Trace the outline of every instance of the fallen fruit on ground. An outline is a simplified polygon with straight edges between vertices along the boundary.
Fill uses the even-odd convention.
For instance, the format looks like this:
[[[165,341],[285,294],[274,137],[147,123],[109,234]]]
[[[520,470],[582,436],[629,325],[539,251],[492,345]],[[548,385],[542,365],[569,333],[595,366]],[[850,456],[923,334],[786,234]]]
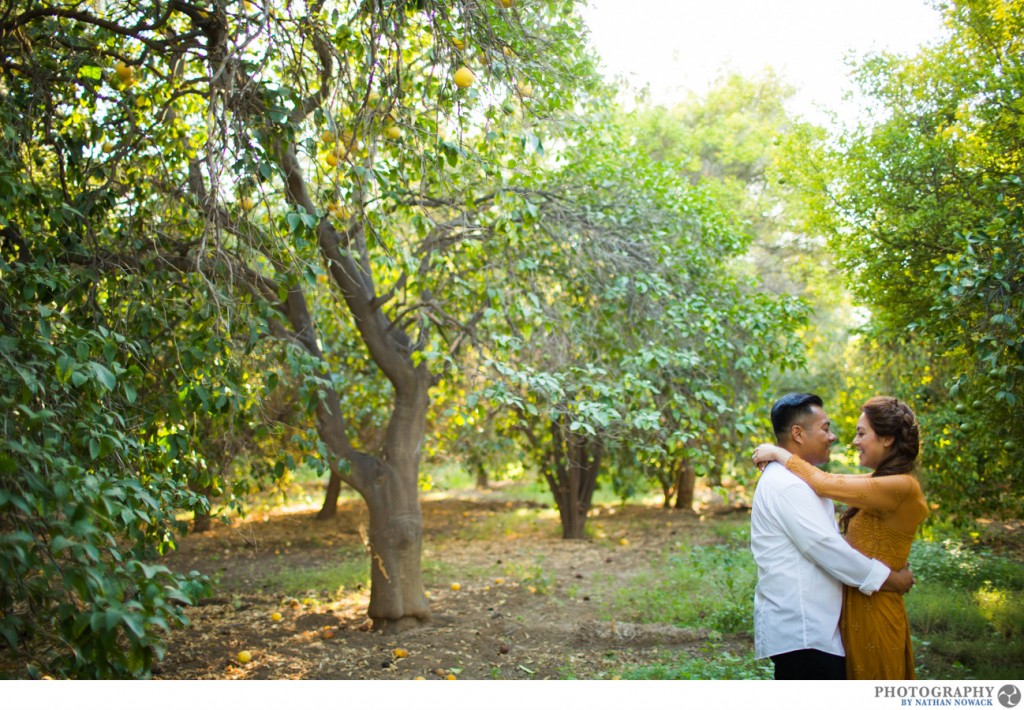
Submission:
[[[395,648],[393,651],[393,656],[396,658],[406,658],[409,654],[407,650],[403,648]]]
[[[459,591],[461,588],[461,584],[457,582],[453,582],[450,587],[452,591]]]
[[[237,653],[237,660],[241,663],[246,664],[250,662],[252,658],[251,652],[244,650]]]

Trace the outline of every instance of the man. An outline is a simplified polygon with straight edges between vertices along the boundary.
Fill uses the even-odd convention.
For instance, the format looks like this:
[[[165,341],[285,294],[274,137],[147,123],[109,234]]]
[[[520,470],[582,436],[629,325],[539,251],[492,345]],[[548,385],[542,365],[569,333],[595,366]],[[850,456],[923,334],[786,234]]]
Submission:
[[[772,657],[777,680],[796,679],[845,680],[845,655],[838,626],[842,603],[842,583],[852,586],[869,595],[880,589],[905,593],[914,581],[908,568],[895,573],[879,561],[868,558],[850,547],[839,534],[832,501],[817,497],[809,486],[779,463],[773,461],[764,468],[753,497],[751,523],[751,547],[758,569],[754,608],[755,658]],[[818,395],[795,393],[783,396],[772,407],[771,418],[778,445],[819,467],[830,460],[830,447],[837,439]]]

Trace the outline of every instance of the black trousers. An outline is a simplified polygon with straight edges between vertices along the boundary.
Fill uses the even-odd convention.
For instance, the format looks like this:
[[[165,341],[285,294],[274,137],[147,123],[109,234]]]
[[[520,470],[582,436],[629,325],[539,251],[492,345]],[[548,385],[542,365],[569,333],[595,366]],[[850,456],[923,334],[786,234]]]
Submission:
[[[845,656],[838,656],[814,649],[803,649],[770,657],[775,667],[774,676],[776,680],[846,680]]]

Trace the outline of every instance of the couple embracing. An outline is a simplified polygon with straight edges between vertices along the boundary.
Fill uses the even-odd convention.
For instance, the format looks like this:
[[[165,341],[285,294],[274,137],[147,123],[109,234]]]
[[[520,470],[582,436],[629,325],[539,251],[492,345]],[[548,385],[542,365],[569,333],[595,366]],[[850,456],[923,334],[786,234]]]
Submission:
[[[860,464],[873,472],[861,475],[830,475],[815,467],[829,462],[831,445],[837,440],[820,397],[812,394],[787,394],[772,406],[771,419],[778,446],[764,443],[755,449],[753,460],[763,471],[753,498],[751,521],[751,548],[759,570],[755,598],[755,656],[772,658],[776,679],[915,679],[909,624],[902,597],[914,583],[906,561],[917,528],[929,511],[914,471],[919,450],[919,431],[911,408],[892,397],[874,397],[864,404],[853,443],[859,452]],[[837,526],[832,499],[849,505]]]

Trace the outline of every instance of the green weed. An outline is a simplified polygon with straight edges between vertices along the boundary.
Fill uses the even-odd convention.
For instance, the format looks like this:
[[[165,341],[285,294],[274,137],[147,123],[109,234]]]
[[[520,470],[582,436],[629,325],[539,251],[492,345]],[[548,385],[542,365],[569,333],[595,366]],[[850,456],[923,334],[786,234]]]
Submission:
[[[941,541],[915,541],[908,561],[918,582],[931,581],[940,583],[944,586],[965,589],[976,589],[988,582],[996,587],[1017,590],[1024,589],[1024,564],[996,555],[985,548],[958,540],[948,539]]]
[[[641,573],[630,586],[616,592],[608,610],[609,618],[626,619],[641,623],[669,623],[682,627],[704,627],[723,633],[750,632],[753,613],[753,593],[756,582],[756,566],[748,549],[729,545],[709,545],[690,548],[685,547],[657,562],[650,572]]]
[[[773,678],[773,664],[767,659],[755,660],[752,653],[738,654],[717,644],[710,643],[695,654],[681,652],[667,655],[665,661],[653,664],[625,668],[621,675],[623,680],[760,680]]]
[[[317,592],[330,599],[337,599],[342,593],[362,587],[368,587],[370,575],[369,561],[364,557],[354,559],[339,560],[323,567],[312,568],[298,567],[283,567],[269,574],[264,581],[268,591],[291,595],[305,595],[310,592]]]
[[[541,554],[532,563],[520,562],[513,562],[508,564],[505,569],[508,576],[518,581],[522,586],[531,587],[539,594],[548,594],[551,590],[553,581],[550,575],[543,567],[544,558]]]
[[[1024,585],[1024,565],[976,545],[953,540],[915,542],[909,562],[919,582],[905,600],[914,640],[917,671],[920,678],[955,679],[1012,679],[1024,676],[1024,596],[1020,592]]]

